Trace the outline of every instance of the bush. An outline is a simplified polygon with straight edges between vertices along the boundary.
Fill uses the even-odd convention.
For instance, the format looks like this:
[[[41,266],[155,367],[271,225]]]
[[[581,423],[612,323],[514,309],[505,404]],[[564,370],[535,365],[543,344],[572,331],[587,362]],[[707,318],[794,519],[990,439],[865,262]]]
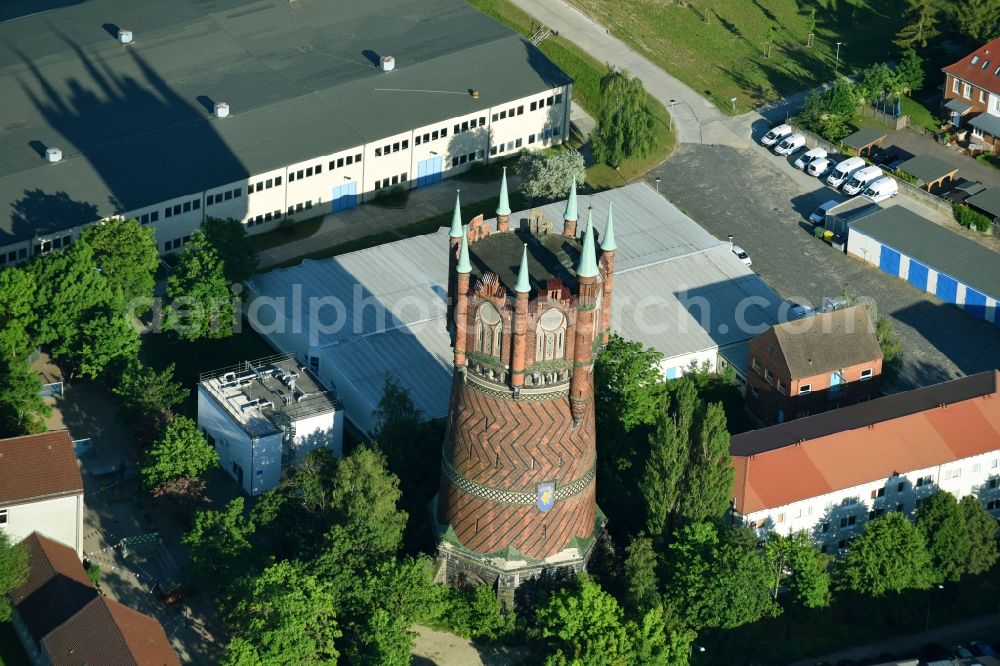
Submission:
[[[910,184],[917,185],[919,180],[917,177],[911,174],[906,171],[901,169],[897,169],[894,173],[894,176],[900,180]]]
[[[990,218],[961,204],[953,204],[953,216],[960,225],[967,228],[972,228],[984,233],[989,232],[992,225],[992,222]]]
[[[516,626],[513,612],[503,613],[495,591],[490,585],[453,587],[435,586],[435,599],[424,611],[424,616],[418,620],[436,629],[445,630],[463,637],[494,642],[510,637]]]

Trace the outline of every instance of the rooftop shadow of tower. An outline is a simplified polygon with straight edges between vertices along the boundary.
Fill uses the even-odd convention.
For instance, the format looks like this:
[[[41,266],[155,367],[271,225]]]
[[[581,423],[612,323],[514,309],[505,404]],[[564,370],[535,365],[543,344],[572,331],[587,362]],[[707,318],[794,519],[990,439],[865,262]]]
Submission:
[[[214,122],[199,102],[183,98],[156,72],[135,45],[121,46],[125,53],[114,57],[114,67],[98,54],[89,53],[72,40],[62,37],[69,50],[60,55],[53,71],[74,73],[55,82],[33,60],[17,51],[34,81],[18,81],[22,91],[46,122],[47,142],[57,141],[65,156],[64,162],[51,168],[65,171],[26,191],[23,197],[12,204],[12,229],[14,237],[38,236],[185,196],[199,199],[207,188],[245,180],[250,174],[217,131]],[[173,226],[189,234],[207,212],[202,201],[196,209],[183,209],[179,220],[169,220],[159,211],[161,235]],[[246,215],[245,187],[240,206],[227,206],[225,216],[240,219]]]
[[[495,585],[502,601],[511,607],[518,585],[547,571],[583,571],[604,520],[594,501],[596,448],[592,371],[595,353],[607,341],[612,301],[615,242],[611,214],[598,259],[592,221],[578,239],[575,185],[569,196],[561,234],[535,210],[512,230],[504,177],[495,228],[486,225],[480,215],[463,228],[457,203],[450,235],[451,282],[454,371],[437,506],[439,574],[452,585],[464,582]]]

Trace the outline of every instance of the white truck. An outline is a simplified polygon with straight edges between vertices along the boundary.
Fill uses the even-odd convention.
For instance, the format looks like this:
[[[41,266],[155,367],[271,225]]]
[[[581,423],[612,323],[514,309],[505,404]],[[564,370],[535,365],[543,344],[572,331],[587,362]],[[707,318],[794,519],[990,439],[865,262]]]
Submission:
[[[796,133],[785,137],[774,149],[774,153],[778,155],[787,156],[791,155],[805,147],[805,137],[801,134]]]

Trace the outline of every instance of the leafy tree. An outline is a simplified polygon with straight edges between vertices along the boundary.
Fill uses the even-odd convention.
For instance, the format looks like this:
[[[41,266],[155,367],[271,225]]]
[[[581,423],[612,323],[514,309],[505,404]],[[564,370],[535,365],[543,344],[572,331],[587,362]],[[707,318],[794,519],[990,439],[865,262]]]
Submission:
[[[147,487],[154,488],[166,482],[186,477],[198,477],[219,464],[219,457],[215,449],[207,440],[194,421],[186,417],[177,416],[168,424],[162,438],[147,451],[141,472]]]
[[[0,437],[8,437],[45,432],[45,420],[51,413],[51,409],[39,395],[43,385],[37,374],[32,371],[26,360],[12,360],[8,362],[0,362]]]
[[[975,495],[967,495],[960,500],[959,505],[963,515],[969,541],[969,547],[963,563],[964,571],[971,574],[980,574],[986,572],[997,562],[999,557],[997,540],[998,534],[996,521],[984,508],[981,501]]]
[[[734,474],[729,453],[730,436],[727,430],[726,415],[720,403],[711,403],[698,416],[700,426],[697,438],[691,440],[691,457],[687,472],[686,490],[679,505],[683,518],[692,521],[699,521],[717,519],[723,516],[728,508],[732,492]]]
[[[516,172],[522,179],[520,191],[528,197],[547,199],[566,197],[574,181],[578,184],[583,184],[586,175],[583,155],[575,150],[565,150],[553,153],[546,153],[542,151],[523,151],[516,165]]]
[[[173,409],[184,402],[191,392],[174,379],[175,364],[170,364],[161,373],[135,359],[124,369],[113,391],[121,400],[127,412],[136,420],[147,421],[151,420],[166,421],[173,415]]]
[[[819,133],[830,141],[838,141],[850,132],[850,123],[857,113],[859,101],[858,92],[850,81],[840,79],[829,89],[822,94],[814,90],[805,97],[802,110],[795,120],[803,127]]]
[[[617,169],[626,159],[640,159],[645,157],[654,149],[656,138],[654,120],[646,105],[646,93],[639,77],[631,77],[624,71],[612,66],[600,81],[600,99],[597,126],[590,136],[591,145],[596,160]]]
[[[12,610],[9,592],[25,583],[29,572],[27,551],[24,545],[12,543],[10,536],[5,530],[0,530],[0,622],[6,622],[10,620]]]
[[[626,550],[627,555],[624,565],[624,571],[626,583],[626,604],[632,614],[638,616],[660,605],[659,582],[657,574],[657,559],[652,542],[648,537],[640,535],[632,539]]]
[[[843,79],[838,79],[831,88],[824,93],[825,108],[828,113],[844,117],[853,117],[857,114],[859,101],[857,91],[855,86],[851,81]]]
[[[36,315],[35,310],[35,297],[36,287],[32,272],[16,268],[0,269],[0,363],[25,358],[31,347],[31,339],[29,333]]]
[[[936,26],[939,21],[938,16],[938,7],[933,0],[909,0],[909,5],[905,14],[907,22],[896,35],[893,42],[902,49],[913,48],[917,46],[926,47],[929,39],[938,35],[939,31]]]
[[[902,361],[902,340],[895,332],[891,322],[886,318],[879,318],[875,324],[875,331],[876,337],[883,354],[883,368],[882,373],[887,382],[891,383],[898,375]]]
[[[915,49],[906,49],[896,66],[895,75],[900,92],[907,94],[913,91],[920,90],[924,84],[925,74],[923,64],[923,60],[917,53]]]
[[[547,640],[553,652],[545,664],[571,664],[583,666],[631,664],[634,658],[633,645],[624,621],[623,613],[616,600],[593,581],[583,577],[578,584],[555,592],[544,606],[538,609],[536,616],[536,624],[540,629],[541,636]]]
[[[860,83],[857,86],[858,93],[865,100],[869,102],[882,99],[894,92],[897,85],[898,69],[896,74],[891,70],[886,63],[877,63],[868,67],[863,71]]]
[[[221,219],[209,217],[202,223],[202,229],[206,241],[217,253],[223,264],[223,271],[226,281],[230,284],[243,282],[252,276],[257,267],[259,258],[257,252],[251,243],[244,224],[231,218],[227,219]]]
[[[613,333],[609,339],[609,343],[598,356],[595,366],[595,378],[599,417],[619,423],[628,432],[640,424],[652,425],[658,416],[665,387],[659,365],[663,358],[661,353],[652,348],[643,348],[642,343],[626,340]]]
[[[235,314],[229,290],[229,283],[224,275],[222,261],[217,252],[201,231],[195,231],[185,248],[176,271],[167,278],[167,295],[171,302],[164,309],[164,329],[175,331],[182,339],[193,340],[204,338],[224,338],[232,335]]]
[[[194,574],[206,585],[218,585],[225,590],[231,587],[239,580],[240,574],[250,570],[254,550],[248,538],[255,532],[255,524],[243,517],[244,501],[241,496],[229,502],[222,510],[200,510],[195,514],[192,529],[183,536],[182,541],[191,549],[191,562]]]
[[[927,589],[934,578],[933,564],[923,536],[903,513],[893,512],[868,522],[862,535],[854,540],[843,557],[836,565],[836,579],[840,588],[875,597],[885,596],[889,592],[898,593],[907,589]]]
[[[965,518],[956,498],[950,492],[938,492],[928,498],[917,514],[916,527],[925,539],[935,575],[935,582],[957,581],[964,572],[964,560],[971,547],[970,539],[965,522]]]
[[[807,608],[822,608],[828,606],[831,599],[829,567],[832,558],[820,552],[812,543],[807,533],[804,531],[785,536],[773,532],[768,535],[766,550],[770,562],[775,572],[775,596],[780,585],[786,581],[794,596],[796,602]]]
[[[684,491],[685,468],[690,458],[690,444],[688,436],[692,425],[697,397],[693,383],[682,379],[680,388],[672,404],[668,397],[664,398],[654,432],[649,436],[649,455],[639,488],[645,501],[648,531],[658,541],[666,535],[676,521]]]
[[[397,509],[397,503],[401,496],[398,479],[386,469],[386,460],[378,450],[362,445],[340,461],[333,476],[330,500],[333,513],[337,522],[350,528],[356,550],[370,558],[378,558],[393,554],[399,549],[407,517],[405,513]]]
[[[159,257],[154,228],[144,227],[135,219],[109,219],[85,228],[81,234],[80,242],[90,246],[95,263],[106,280],[111,294],[111,304],[115,310],[121,310],[134,299],[152,299],[155,282],[155,274],[159,265]]]
[[[32,336],[38,345],[50,345],[52,353],[59,358],[72,350],[83,325],[95,311],[105,306],[111,300],[106,278],[100,272],[90,246],[84,243],[75,243],[63,252],[53,253],[37,259],[29,266],[37,286],[34,310],[39,315],[35,318]]]
[[[679,613],[686,626],[694,628],[732,628],[780,613],[780,607],[771,598],[774,573],[758,551],[756,535],[746,527],[732,528],[709,523],[692,523],[675,532],[673,542],[669,545],[666,558],[665,597],[668,605]]]
[[[162,498],[171,501],[187,514],[208,502],[206,495],[207,485],[203,479],[189,476],[170,480],[159,484],[152,491],[153,497],[158,499]]]
[[[140,346],[140,336],[127,314],[102,311],[81,323],[78,333],[66,353],[80,375],[94,379],[105,376],[115,368],[124,367],[131,361],[137,358]]]
[[[259,664],[296,666],[302,664],[336,663],[339,654],[334,642],[342,635],[337,623],[335,610],[338,601],[328,586],[305,572],[301,564],[285,561],[269,566],[258,576],[252,579],[227,619],[232,638],[223,663],[233,666]]]
[[[1000,0],[965,0],[951,5],[954,20],[959,32],[970,40],[979,43],[993,39],[997,34],[997,26],[1000,21]]]

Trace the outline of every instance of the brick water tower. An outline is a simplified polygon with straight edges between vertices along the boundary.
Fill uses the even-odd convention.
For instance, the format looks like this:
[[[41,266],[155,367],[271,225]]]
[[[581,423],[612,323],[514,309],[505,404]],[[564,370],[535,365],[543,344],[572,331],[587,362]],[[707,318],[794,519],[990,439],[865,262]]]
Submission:
[[[450,320],[454,351],[454,371],[448,424],[444,442],[440,490],[435,507],[439,531],[438,556],[443,578],[453,585],[465,581],[495,585],[502,600],[512,603],[514,590],[521,582],[556,568],[583,571],[604,520],[595,503],[595,431],[593,366],[596,353],[607,340],[611,309],[615,243],[610,209],[599,251],[590,213],[585,231],[578,235],[575,182],[558,227],[537,208],[511,221],[504,176],[495,227],[479,217],[463,228],[457,203],[450,236]]]

